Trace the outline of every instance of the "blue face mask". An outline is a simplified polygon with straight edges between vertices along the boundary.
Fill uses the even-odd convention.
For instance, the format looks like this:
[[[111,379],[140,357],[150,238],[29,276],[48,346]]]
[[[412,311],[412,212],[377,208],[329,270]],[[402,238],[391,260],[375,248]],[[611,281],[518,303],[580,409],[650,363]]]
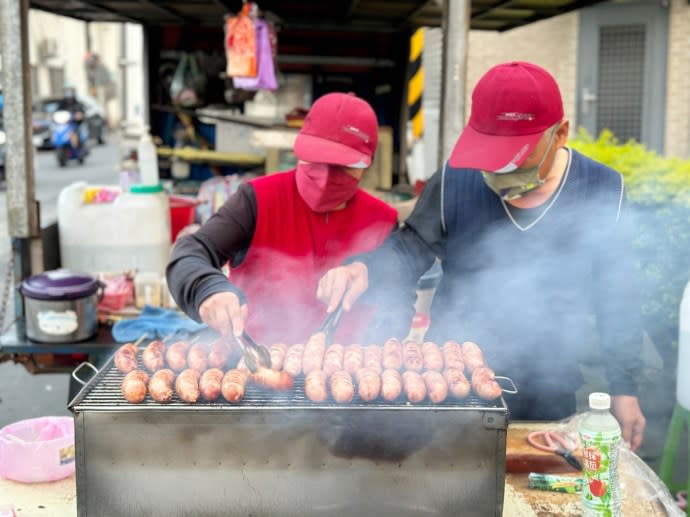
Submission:
[[[557,127],[552,130],[544,155],[536,166],[528,168],[519,168],[511,172],[499,173],[482,171],[483,179],[489,188],[505,201],[509,201],[519,198],[532,191],[540,187],[545,183],[545,179],[540,179],[540,170],[548,155],[556,132]]]

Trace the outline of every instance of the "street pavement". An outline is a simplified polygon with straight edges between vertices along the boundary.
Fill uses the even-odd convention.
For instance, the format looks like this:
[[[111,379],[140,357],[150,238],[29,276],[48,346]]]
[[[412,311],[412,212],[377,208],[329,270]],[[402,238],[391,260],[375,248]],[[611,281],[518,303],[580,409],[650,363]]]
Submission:
[[[0,363],[0,427],[21,419],[50,415],[70,415],[66,407],[68,397],[69,377],[65,374],[47,374],[33,375],[28,373],[23,366],[11,362]],[[94,146],[91,153],[81,166],[74,162],[63,168],[59,167],[53,151],[40,151],[35,156],[35,182],[36,198],[40,201],[41,225],[45,227],[57,220],[57,198],[62,188],[76,181],[85,181],[91,184],[118,184],[117,166],[119,159],[119,145],[112,135],[106,145]],[[6,195],[4,189],[0,194],[0,289],[4,288],[4,281],[10,254],[11,243],[8,230]],[[14,312],[10,306],[8,313]]]

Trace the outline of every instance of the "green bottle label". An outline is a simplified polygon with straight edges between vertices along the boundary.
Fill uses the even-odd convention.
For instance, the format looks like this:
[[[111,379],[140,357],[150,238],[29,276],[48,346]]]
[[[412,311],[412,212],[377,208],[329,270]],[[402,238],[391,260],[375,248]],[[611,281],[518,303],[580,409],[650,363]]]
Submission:
[[[616,431],[596,432],[581,430],[580,435],[583,452],[583,479],[582,495],[583,517],[616,517],[620,515],[621,503],[617,470],[617,466],[621,439],[620,432]]]

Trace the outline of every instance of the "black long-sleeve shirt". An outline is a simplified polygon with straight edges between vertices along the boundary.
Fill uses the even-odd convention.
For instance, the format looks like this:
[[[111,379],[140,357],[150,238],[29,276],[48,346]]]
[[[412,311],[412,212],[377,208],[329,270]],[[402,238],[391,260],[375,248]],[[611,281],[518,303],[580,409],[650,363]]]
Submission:
[[[244,301],[242,292],[230,282],[221,269],[229,260],[231,266],[236,266],[241,263],[251,243],[256,224],[257,206],[255,192],[250,184],[243,184],[213,216],[194,234],[180,238],[175,244],[170,262],[167,267],[167,279],[171,292],[179,307],[190,316],[199,321],[198,308],[202,301],[211,295],[220,292],[234,292]]]

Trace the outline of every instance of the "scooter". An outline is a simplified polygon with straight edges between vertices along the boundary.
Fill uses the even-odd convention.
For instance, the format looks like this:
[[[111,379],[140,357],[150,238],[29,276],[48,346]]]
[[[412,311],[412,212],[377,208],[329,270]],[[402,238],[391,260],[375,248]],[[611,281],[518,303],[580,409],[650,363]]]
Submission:
[[[89,137],[87,123],[81,123],[76,119],[77,115],[65,110],[58,110],[53,115],[53,123],[51,127],[51,140],[55,148],[58,162],[61,167],[65,166],[69,160],[77,160],[79,164],[83,164],[84,159],[88,154],[87,142]]]

